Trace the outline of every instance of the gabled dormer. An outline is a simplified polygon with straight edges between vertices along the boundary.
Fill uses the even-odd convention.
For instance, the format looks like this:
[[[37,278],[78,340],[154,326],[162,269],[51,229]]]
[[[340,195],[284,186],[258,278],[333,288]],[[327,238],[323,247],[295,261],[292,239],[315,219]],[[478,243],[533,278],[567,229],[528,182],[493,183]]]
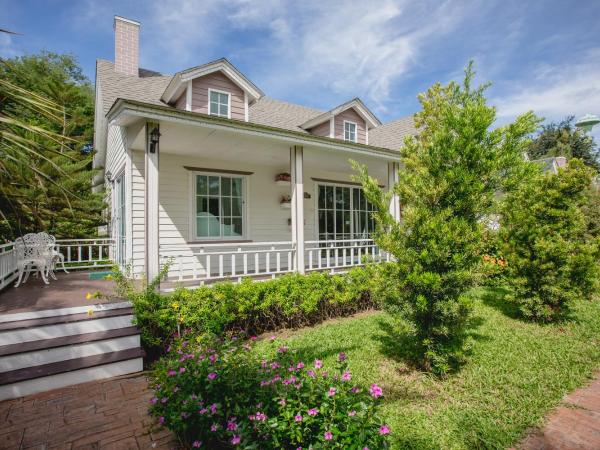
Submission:
[[[364,104],[360,99],[356,98],[329,111],[319,115],[302,124],[301,127],[312,134],[353,142],[364,144],[368,144],[368,136],[369,130],[382,124],[377,118]]]
[[[248,109],[250,105],[264,95],[262,91],[248,79],[228,61],[223,58],[216,61],[179,72],[174,75],[161,98],[164,102],[172,105],[179,109],[244,121],[248,121]]]

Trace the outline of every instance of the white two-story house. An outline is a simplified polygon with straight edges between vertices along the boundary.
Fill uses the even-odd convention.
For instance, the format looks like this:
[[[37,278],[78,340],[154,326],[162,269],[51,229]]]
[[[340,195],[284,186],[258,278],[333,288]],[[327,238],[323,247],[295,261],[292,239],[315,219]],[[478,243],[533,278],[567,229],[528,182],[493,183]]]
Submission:
[[[325,111],[272,99],[225,58],[166,75],[139,68],[139,22],[115,16],[115,61],[98,60],[96,69],[95,160],[110,194],[111,216],[110,232],[116,243],[115,258],[121,266],[130,265],[133,275],[155,277],[164,263],[170,261],[168,279],[190,284],[245,276],[270,277],[291,271],[336,270],[360,263],[365,255],[382,257],[368,236],[374,225],[361,187],[352,181],[350,158],[364,164],[385,188],[394,183],[398,173],[399,151],[405,135],[415,133],[411,116],[383,124],[358,97]],[[394,216],[400,218],[400,205],[395,197],[389,205]]]

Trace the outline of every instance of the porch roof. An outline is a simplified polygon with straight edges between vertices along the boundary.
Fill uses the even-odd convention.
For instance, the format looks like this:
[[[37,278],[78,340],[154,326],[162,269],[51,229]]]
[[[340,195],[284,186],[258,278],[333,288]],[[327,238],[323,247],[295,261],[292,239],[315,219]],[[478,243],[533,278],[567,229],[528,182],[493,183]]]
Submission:
[[[176,109],[169,107],[132,100],[117,98],[106,115],[109,122],[115,122],[125,125],[130,118],[138,118],[169,121],[221,130],[227,130],[249,135],[268,137],[289,143],[293,145],[309,145],[331,150],[345,151],[352,153],[379,157],[391,161],[399,161],[399,151],[387,148],[344,141],[309,134],[298,131],[287,130],[266,125],[258,124],[251,122],[245,122],[193,112]]]

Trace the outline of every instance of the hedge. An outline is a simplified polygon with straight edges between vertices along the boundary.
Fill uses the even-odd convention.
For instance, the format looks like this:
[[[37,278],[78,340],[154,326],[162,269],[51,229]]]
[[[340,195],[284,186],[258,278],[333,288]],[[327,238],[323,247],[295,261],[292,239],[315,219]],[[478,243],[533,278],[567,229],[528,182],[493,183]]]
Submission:
[[[123,276],[117,276],[121,294],[126,296],[133,304],[136,325],[140,328],[143,346],[151,353],[162,353],[174,335],[185,331],[198,334],[222,335],[228,332],[241,332],[252,335],[284,328],[313,325],[329,318],[344,316],[376,307],[373,292],[374,266],[354,268],[345,273],[332,275],[314,272],[306,275],[288,274],[268,281],[254,281],[245,278],[239,283],[223,282],[194,289],[179,288],[171,294],[159,294],[153,285],[144,291],[135,290],[132,283],[128,283]]]

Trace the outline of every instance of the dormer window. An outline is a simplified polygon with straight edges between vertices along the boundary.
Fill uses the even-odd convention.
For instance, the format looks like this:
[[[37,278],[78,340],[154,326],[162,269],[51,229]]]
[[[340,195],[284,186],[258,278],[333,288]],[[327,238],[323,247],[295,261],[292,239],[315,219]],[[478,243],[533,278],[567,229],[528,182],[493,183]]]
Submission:
[[[357,124],[353,122],[348,121],[344,121],[344,140],[347,141],[353,142],[357,142]]]
[[[230,94],[226,92],[209,89],[209,115],[213,115],[219,117],[230,118]]]

